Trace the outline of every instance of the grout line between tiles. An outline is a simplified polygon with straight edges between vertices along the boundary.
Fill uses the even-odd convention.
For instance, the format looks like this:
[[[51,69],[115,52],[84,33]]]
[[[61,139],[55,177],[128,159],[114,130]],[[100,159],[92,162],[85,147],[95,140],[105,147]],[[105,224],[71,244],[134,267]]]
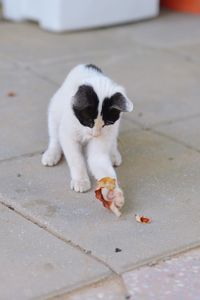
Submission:
[[[155,127],[157,128],[158,126],[167,125],[173,124],[179,122],[186,121],[192,119],[194,119],[200,117],[200,112],[197,113],[192,115],[189,115],[184,117],[180,117],[178,118],[165,121],[162,122],[162,121],[151,125],[152,128],[156,128]]]
[[[88,290],[89,289],[97,287],[101,285],[103,286],[107,281],[118,280],[119,283],[122,290],[124,294],[124,299],[128,299],[128,294],[129,294],[126,286],[121,275],[117,275],[113,274],[115,275],[106,276],[105,278],[101,279],[98,280],[92,283],[86,284],[77,288],[73,288],[69,291],[66,291],[65,288],[62,288],[62,289],[43,296],[38,297],[31,300],[56,300],[63,299],[63,296],[66,300],[69,297]]]
[[[200,63],[200,60],[199,60],[195,58],[191,55],[186,53],[183,52],[185,51],[183,51],[176,49],[181,46],[175,46],[176,47],[168,48],[163,48],[166,52],[171,54],[174,55],[178,56],[178,57],[183,59],[186,63],[195,65],[199,63]],[[188,44],[184,45],[180,45],[182,46],[180,47],[187,47],[192,45],[196,45],[199,43],[193,43],[195,44],[186,45]]]
[[[159,131],[154,129],[151,129],[153,130],[149,130],[156,134],[169,139],[184,146],[189,149],[194,151],[198,153],[200,153],[200,149],[196,148],[195,148],[192,146],[182,141],[170,136]]]
[[[186,116],[173,119],[169,119],[169,120],[162,121],[155,123],[147,125],[137,120],[132,120],[128,115],[126,118],[127,120],[140,126],[141,128],[146,129],[148,128],[149,129],[157,128],[159,126],[177,123],[178,122],[185,121],[195,118],[193,119],[200,117],[200,112],[198,112],[198,113]]]
[[[170,136],[164,133],[159,131],[160,130],[156,128],[159,126],[170,124],[173,124],[180,121],[189,120],[195,118],[200,117],[200,113],[193,115],[185,117],[179,118],[172,120],[162,122],[154,124],[149,126],[147,124],[147,126],[136,120],[133,120],[129,118],[123,118],[129,122],[138,126],[138,129],[136,130],[140,130],[152,132],[155,134],[162,136],[169,139],[186,147],[198,153],[200,153],[200,149],[198,149],[176,138]],[[33,157],[38,155],[42,153],[44,151],[42,150],[37,150],[39,151],[27,153],[20,155],[7,158],[3,159],[0,159],[0,164],[6,162],[12,161],[16,159]],[[120,134],[119,136],[119,141],[120,139]]]
[[[157,265],[168,260],[174,259],[173,258],[193,250],[200,248],[200,240],[196,240],[198,241],[185,246],[183,246],[180,248],[175,249],[170,251],[157,256],[158,257],[152,257],[145,260],[132,266],[128,266],[124,269],[127,269],[120,274],[123,275],[128,272],[129,272],[145,267]]]
[[[186,63],[191,64],[195,64],[199,62],[199,60],[197,60],[188,54],[187,56],[187,54],[177,50],[178,47],[184,47],[196,45],[199,43],[197,42],[189,43],[185,43],[177,45],[169,46],[170,47],[165,46],[151,45],[147,43],[133,39],[132,41],[140,47],[143,48],[153,51],[157,51],[164,52],[167,54],[173,55],[178,57],[186,62]]]
[[[1,204],[9,209],[13,211],[28,221],[34,224],[47,232],[56,238],[60,240],[66,244],[78,250],[83,254],[94,260],[102,265],[103,265],[113,273],[113,274],[118,275],[118,273],[108,264],[104,261],[92,254],[91,254],[90,250],[88,250],[70,240],[68,240],[59,233],[52,228],[47,227],[45,224],[40,221],[35,217],[34,217],[29,214],[28,214],[23,210],[18,209],[11,204],[4,202],[1,196],[0,197],[0,204]]]
[[[98,51],[97,49],[89,52],[88,50],[86,54],[82,53],[82,54],[63,55],[58,57],[54,57],[46,59],[39,60],[35,63],[41,64],[45,66],[46,65],[53,65],[59,63],[66,63],[66,64],[70,63],[74,63],[77,58],[80,59],[84,59],[82,60],[88,59],[88,57],[94,56],[101,57],[107,55],[110,50],[110,49],[106,50],[102,50]],[[31,65],[35,62],[31,62],[27,65],[31,67]]]
[[[36,156],[42,153],[43,151],[44,150],[40,150],[38,151],[27,153],[20,155],[15,156],[3,159],[0,159],[0,164],[2,163],[11,161],[23,158],[27,158]]]
[[[42,74],[41,74],[35,70],[31,68],[33,67],[29,66],[27,67],[26,68],[27,71],[28,69],[29,73],[35,74],[34,75],[43,80],[47,82],[48,83],[52,84],[53,85],[57,88],[59,88],[60,84],[57,82]]]
[[[134,120],[135,121],[130,120],[132,123],[137,124],[140,128],[141,130],[148,131],[168,139],[182,145],[183,146],[191,150],[192,150],[197,153],[200,153],[200,149],[198,149],[180,140],[170,136],[162,132],[161,132],[153,127],[149,126],[145,126],[145,125],[139,122]],[[160,123],[159,125],[161,125]],[[199,117],[199,114],[198,115]]]

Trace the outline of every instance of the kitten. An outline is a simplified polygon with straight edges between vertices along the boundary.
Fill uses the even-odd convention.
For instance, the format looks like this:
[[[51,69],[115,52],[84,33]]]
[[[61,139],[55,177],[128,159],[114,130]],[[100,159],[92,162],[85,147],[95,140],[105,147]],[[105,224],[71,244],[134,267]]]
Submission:
[[[117,147],[117,138],[121,112],[130,112],[133,108],[133,104],[127,97],[123,88],[104,75],[100,69],[94,65],[89,64],[87,65],[79,65],[72,69],[63,84],[53,97],[49,105],[48,116],[49,143],[48,148],[42,157],[42,164],[46,166],[51,166],[56,165],[59,161],[63,152],[70,169],[71,179],[71,188],[77,192],[84,192],[89,190],[91,185],[87,170],[86,162],[85,162],[81,146],[85,146],[87,161],[88,166],[93,176],[98,180],[104,177],[111,177],[117,179],[113,166],[119,166],[121,163],[121,156]],[[122,191],[117,184],[113,197],[119,207],[123,206],[124,200]]]

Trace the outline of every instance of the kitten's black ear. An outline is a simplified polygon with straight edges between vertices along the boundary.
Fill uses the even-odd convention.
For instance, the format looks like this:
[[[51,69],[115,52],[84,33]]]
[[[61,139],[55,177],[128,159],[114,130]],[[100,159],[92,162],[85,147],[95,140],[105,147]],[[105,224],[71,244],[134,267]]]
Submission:
[[[98,99],[97,95],[91,85],[82,85],[80,86],[79,86],[78,90],[75,95],[73,99],[73,108],[74,108],[78,110],[82,110],[87,107],[89,106],[93,107],[98,105]]]
[[[125,96],[121,93],[118,92],[114,94],[110,99],[112,104],[111,103],[111,107],[119,110],[123,112],[131,112],[133,109],[133,103]]]

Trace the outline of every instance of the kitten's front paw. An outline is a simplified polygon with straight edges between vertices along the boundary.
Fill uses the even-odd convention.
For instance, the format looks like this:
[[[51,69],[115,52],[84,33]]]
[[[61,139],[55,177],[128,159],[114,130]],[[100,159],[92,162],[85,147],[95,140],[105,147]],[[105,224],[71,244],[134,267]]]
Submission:
[[[124,200],[124,196],[122,190],[118,187],[116,187],[116,188],[108,193],[108,199],[113,201],[116,207],[120,209],[121,208],[123,207],[125,201]]]
[[[90,179],[80,180],[72,179],[71,182],[71,189],[77,192],[85,192],[89,190],[90,190],[91,186],[91,184],[89,180]]]
[[[59,161],[61,157],[61,152],[59,151],[48,150],[42,155],[42,159],[41,161],[44,166],[52,166],[56,165]]]

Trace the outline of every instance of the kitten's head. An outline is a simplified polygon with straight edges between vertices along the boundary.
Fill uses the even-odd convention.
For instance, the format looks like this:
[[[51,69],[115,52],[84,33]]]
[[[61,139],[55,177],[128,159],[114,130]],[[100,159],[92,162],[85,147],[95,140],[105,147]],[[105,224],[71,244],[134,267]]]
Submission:
[[[106,83],[98,81],[99,82],[92,81],[89,83],[83,84],[79,86],[73,100],[73,110],[75,115],[81,124],[92,129],[91,132],[93,136],[99,136],[101,133],[101,129],[105,126],[109,126],[115,124],[116,121],[119,120],[121,112],[128,112],[132,111],[133,107],[132,103],[125,94],[123,89],[115,84],[111,81],[107,79]]]

